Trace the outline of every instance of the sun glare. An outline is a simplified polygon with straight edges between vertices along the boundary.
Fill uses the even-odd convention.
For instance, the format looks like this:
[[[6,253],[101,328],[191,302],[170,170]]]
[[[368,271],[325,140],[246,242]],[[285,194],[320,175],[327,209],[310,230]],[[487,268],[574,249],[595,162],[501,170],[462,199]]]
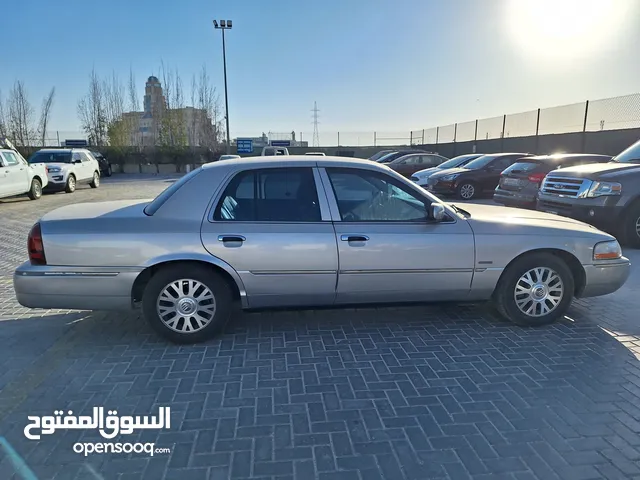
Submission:
[[[620,38],[620,34],[628,21],[638,21],[637,0],[508,0],[506,12],[506,19],[515,47],[524,54],[537,56],[553,60],[588,56],[613,46]]]

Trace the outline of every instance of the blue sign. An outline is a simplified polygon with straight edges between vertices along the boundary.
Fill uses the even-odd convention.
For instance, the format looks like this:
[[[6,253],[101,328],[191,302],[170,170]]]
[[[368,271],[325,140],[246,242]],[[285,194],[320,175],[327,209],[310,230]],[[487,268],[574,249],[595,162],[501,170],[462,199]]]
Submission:
[[[271,146],[278,147],[290,147],[291,145],[291,141],[287,140],[279,140],[277,141],[272,141],[270,142]]]
[[[239,139],[236,139],[237,148],[237,152],[238,154],[245,153],[253,153],[253,140],[251,139],[243,139],[237,138]]]
[[[65,140],[64,142],[64,146],[69,147],[84,147],[88,146],[88,141],[86,140]]]

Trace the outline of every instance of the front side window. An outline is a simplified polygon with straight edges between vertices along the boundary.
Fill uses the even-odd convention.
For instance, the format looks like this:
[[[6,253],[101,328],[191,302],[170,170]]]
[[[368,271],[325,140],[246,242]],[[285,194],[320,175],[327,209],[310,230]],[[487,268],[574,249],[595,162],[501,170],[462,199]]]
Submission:
[[[321,215],[314,176],[311,168],[271,168],[273,169],[249,170],[240,173],[234,177],[225,190],[214,212],[214,220],[218,221],[269,222],[321,222]]]
[[[423,222],[427,220],[427,207],[428,200],[422,198],[388,175],[380,173],[355,169],[338,169],[326,168],[336,198],[341,220],[347,222]]]
[[[6,166],[12,166],[19,165],[19,161],[15,154],[11,152],[3,152],[3,155],[7,164]]]

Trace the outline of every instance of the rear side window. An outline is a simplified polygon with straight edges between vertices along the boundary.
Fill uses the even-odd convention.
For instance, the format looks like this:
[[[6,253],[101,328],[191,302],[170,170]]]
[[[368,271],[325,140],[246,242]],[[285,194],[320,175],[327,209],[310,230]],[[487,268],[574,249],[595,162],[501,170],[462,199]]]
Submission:
[[[244,171],[234,177],[225,190],[214,212],[214,220],[218,221],[263,222],[321,222],[321,215],[315,181],[312,168],[278,168]]]

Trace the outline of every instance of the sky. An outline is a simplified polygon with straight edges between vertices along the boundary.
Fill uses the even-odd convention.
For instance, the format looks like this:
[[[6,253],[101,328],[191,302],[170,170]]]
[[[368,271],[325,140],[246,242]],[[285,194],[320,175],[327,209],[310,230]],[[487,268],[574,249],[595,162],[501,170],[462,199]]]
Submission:
[[[2,23],[5,46],[0,74],[0,91],[5,99],[15,80],[23,80],[36,111],[51,86],[57,88],[50,122],[53,130],[72,132],[81,130],[77,112],[78,98],[87,91],[91,69],[106,77],[114,72],[125,82],[133,69],[141,98],[147,76],[159,74],[161,62],[179,72],[186,86],[204,64],[224,104],[224,92],[221,31],[213,29],[212,19],[233,19],[233,28],[226,35],[230,136],[258,136],[263,132],[303,132],[308,141],[313,130],[311,109],[316,101],[319,109],[319,130],[324,136],[338,132],[377,132],[381,136],[516,112],[640,92],[640,2],[636,0],[240,0],[58,0],[25,0],[11,2],[10,16],[17,20]]]

